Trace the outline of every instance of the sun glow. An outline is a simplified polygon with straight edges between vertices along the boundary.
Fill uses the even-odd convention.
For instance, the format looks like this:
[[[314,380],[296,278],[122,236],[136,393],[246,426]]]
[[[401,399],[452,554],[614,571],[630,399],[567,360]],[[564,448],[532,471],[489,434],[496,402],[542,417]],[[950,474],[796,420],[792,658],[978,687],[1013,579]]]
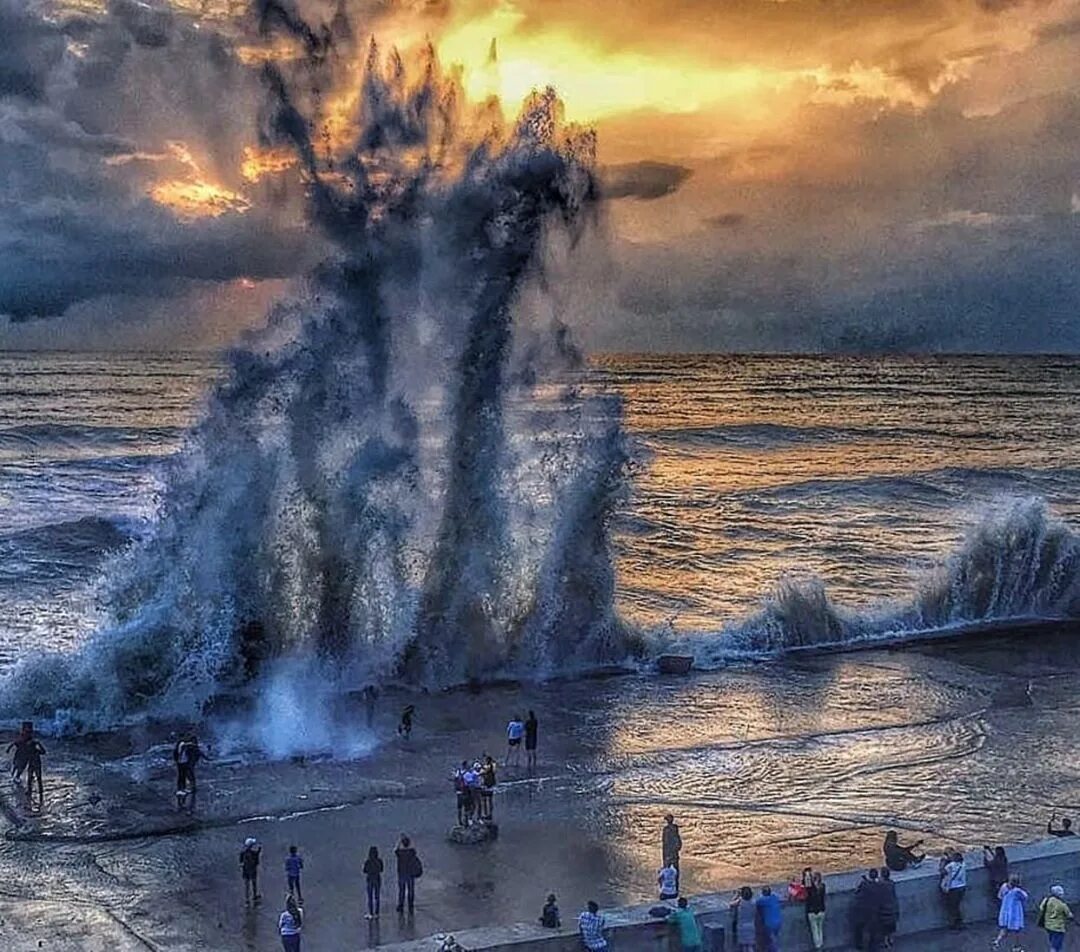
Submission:
[[[441,60],[463,66],[465,87],[470,99],[481,100],[494,93],[508,105],[520,103],[532,90],[554,85],[566,104],[569,119],[588,122],[623,112],[653,110],[671,113],[691,113],[722,101],[735,105],[754,94],[781,86],[785,77],[757,67],[735,65],[711,67],[682,58],[674,63],[638,53],[609,53],[576,36],[560,33],[518,33],[523,14],[504,4],[485,17],[464,22],[448,32],[437,44]]]
[[[157,183],[150,188],[149,193],[153,200],[169,208],[179,219],[191,219],[220,216],[229,213],[243,213],[251,207],[251,202],[241,194],[207,180],[199,164],[185,144],[173,141],[167,144],[168,156],[184,167],[186,173],[181,177]]]

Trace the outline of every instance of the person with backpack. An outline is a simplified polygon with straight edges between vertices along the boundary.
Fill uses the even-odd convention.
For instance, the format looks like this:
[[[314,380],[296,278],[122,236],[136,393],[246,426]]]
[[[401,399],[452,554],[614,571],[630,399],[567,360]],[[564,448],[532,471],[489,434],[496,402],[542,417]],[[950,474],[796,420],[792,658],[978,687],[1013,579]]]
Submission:
[[[258,869],[260,860],[261,848],[254,837],[248,837],[240,854],[239,859],[244,884],[245,898],[245,904],[252,902],[258,904],[261,900],[261,896],[258,891]]]
[[[992,945],[993,950],[1000,949],[1007,935],[1013,937],[1013,952],[1022,952],[1020,939],[1025,927],[1025,908],[1029,897],[1026,891],[1022,889],[1020,877],[1014,874],[999,888],[999,897],[1000,903],[998,919],[999,932]]]
[[[745,885],[735,895],[729,906],[732,924],[732,930],[736,952],[755,952],[757,945],[757,918],[752,889]]]
[[[368,911],[366,918],[371,919],[379,918],[380,912],[380,900],[382,876],[384,869],[384,864],[379,855],[378,847],[371,845],[368,855],[363,867],[363,872],[365,876]]]
[[[403,913],[407,902],[409,916],[414,913],[415,897],[415,882],[423,875],[423,867],[416,850],[412,845],[409,837],[403,834],[395,850],[398,884],[398,900],[396,909],[398,913]]]
[[[1041,901],[1039,908],[1038,925],[1048,933],[1049,949],[1053,952],[1060,952],[1064,947],[1066,933],[1069,923],[1074,920],[1073,913],[1064,898],[1065,894],[1063,886],[1056,884],[1050,888],[1050,894]]]
[[[284,952],[301,952],[301,937],[303,914],[293,895],[289,894],[286,898],[284,911],[279,915],[278,929]]]

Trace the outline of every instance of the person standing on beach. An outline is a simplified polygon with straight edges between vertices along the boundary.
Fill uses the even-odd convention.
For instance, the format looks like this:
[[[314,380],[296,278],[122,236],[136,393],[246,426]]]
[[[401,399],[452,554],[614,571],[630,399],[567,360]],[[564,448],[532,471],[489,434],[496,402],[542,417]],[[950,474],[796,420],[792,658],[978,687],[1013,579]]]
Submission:
[[[304,864],[296,846],[292,844],[284,862],[287,881],[287,889],[290,896],[294,895],[299,903],[303,903],[300,879]]]
[[[366,880],[366,891],[368,910],[366,918],[371,919],[378,918],[380,914],[380,903],[382,875],[384,870],[384,864],[379,855],[378,848],[373,845],[369,848],[368,856],[362,869]]]
[[[1043,929],[1047,932],[1049,947],[1052,952],[1060,952],[1064,947],[1066,933],[1068,926],[1075,918],[1065,899],[1064,887],[1058,884],[1051,886],[1050,894],[1041,901],[1039,908],[1039,921]]]
[[[26,759],[27,771],[27,798],[32,798],[33,785],[36,777],[39,801],[43,801],[43,767],[42,758],[46,753],[46,749],[38,740],[31,727],[24,741],[24,755]]]
[[[527,718],[525,722],[525,744],[527,763],[527,767],[531,768],[535,768],[537,764],[538,726],[538,720],[533,710],[529,710]]]
[[[6,749],[7,753],[12,754],[11,776],[16,783],[20,783],[27,766],[29,757],[28,742],[33,737],[33,723],[29,721],[23,721],[19,733]]]
[[[413,720],[415,713],[415,705],[407,705],[402,712],[400,721],[397,730],[399,735],[403,737],[407,740],[411,738],[411,733],[413,726]]]
[[[682,952],[702,952],[702,935],[693,912],[688,908],[688,900],[683,897],[678,899],[678,908],[670,915],[669,920],[678,931]]]
[[[497,783],[496,766],[492,757],[485,754],[480,774],[482,785],[480,789],[481,806],[480,810],[481,818],[489,821],[493,820],[493,805],[494,793]]]
[[[258,903],[262,900],[258,890],[258,869],[260,860],[261,848],[254,837],[248,837],[240,854],[239,861],[244,883],[245,903]]]
[[[673,815],[669,813],[665,817],[665,824],[662,831],[662,867],[672,866],[679,874],[680,866],[680,856],[682,845],[680,830],[674,819]]]
[[[1072,823],[1071,819],[1066,817],[1062,819],[1060,828],[1054,829],[1054,822],[1057,814],[1053,812],[1047,825],[1047,833],[1052,836],[1057,837],[1071,837],[1076,835],[1072,828]]]
[[[519,714],[515,714],[507,726],[507,737],[508,747],[505,765],[509,766],[512,758],[515,766],[519,766],[522,741],[525,733],[525,726]]]
[[[657,880],[659,888],[659,900],[665,900],[675,899],[678,895],[679,891],[678,886],[678,872],[671,864],[663,867],[658,871]]]
[[[804,875],[804,884],[806,892],[805,905],[805,911],[812,944],[814,950],[822,950],[824,946],[824,926],[826,907],[826,887],[823,881],[822,874],[818,871],[813,871],[808,878]]]
[[[295,898],[290,894],[286,896],[285,909],[279,917],[278,928],[284,952],[301,952],[301,936],[303,916]]]
[[[423,869],[419,857],[408,836],[402,834],[395,853],[398,883],[398,900],[396,909],[398,913],[403,913],[407,904],[409,916],[414,913],[416,880],[422,875]]]
[[[374,685],[369,684],[363,690],[362,695],[364,703],[366,725],[369,730],[373,728],[374,722],[378,692]]]

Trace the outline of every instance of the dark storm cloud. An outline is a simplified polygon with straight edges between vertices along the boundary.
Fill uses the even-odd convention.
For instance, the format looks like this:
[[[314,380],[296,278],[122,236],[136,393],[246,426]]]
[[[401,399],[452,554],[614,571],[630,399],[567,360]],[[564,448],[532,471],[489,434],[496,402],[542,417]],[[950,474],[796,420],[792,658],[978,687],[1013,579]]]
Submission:
[[[272,278],[296,274],[315,259],[315,250],[298,225],[271,202],[249,203],[230,191],[244,187],[239,172],[244,146],[257,140],[255,124],[261,92],[257,75],[237,61],[227,40],[172,11],[124,0],[112,0],[103,15],[47,19],[11,0],[0,0],[0,275],[0,313],[19,319],[58,315],[80,302],[122,294],[168,295],[195,282],[229,282],[239,278]],[[178,214],[148,197],[155,183],[171,180],[196,188],[205,178],[225,189],[218,217]]]
[[[65,44],[64,38],[27,7],[26,0],[0,0],[0,97],[17,97],[29,100],[40,100],[45,94],[45,88],[50,75],[63,56]]]
[[[688,167],[661,162],[643,161],[607,166],[601,170],[601,187],[604,197],[610,199],[633,198],[651,201],[674,193],[692,173]]]

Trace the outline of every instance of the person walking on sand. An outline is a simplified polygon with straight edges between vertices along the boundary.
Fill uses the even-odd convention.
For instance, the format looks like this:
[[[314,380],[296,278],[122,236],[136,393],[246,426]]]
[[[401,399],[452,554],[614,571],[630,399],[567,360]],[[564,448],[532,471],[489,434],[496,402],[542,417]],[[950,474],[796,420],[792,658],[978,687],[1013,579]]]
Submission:
[[[1066,933],[1068,926],[1075,918],[1065,899],[1064,887],[1055,883],[1050,890],[1050,894],[1041,901],[1039,908],[1039,924],[1047,932],[1049,948],[1053,952],[1060,952],[1064,947]]]
[[[303,914],[295,898],[290,893],[286,898],[284,911],[279,915],[278,928],[284,952],[301,952],[301,938]]]
[[[378,847],[371,845],[368,855],[363,867],[366,883],[366,892],[368,911],[366,918],[371,919],[379,918],[380,912],[380,902],[382,875],[384,871],[384,864],[379,855]]]
[[[806,893],[805,900],[805,911],[812,944],[814,950],[824,950],[824,927],[826,908],[826,888],[822,875],[819,871],[812,871],[808,878],[805,874],[803,881]]]
[[[1006,938],[1011,936],[1013,940],[1012,948],[1014,952],[1023,952],[1020,939],[1025,927],[1025,908],[1029,898],[1027,893],[1021,886],[1021,878],[1015,874],[1010,877],[1008,882],[1002,884],[999,890],[1000,905],[998,919],[999,932],[992,945],[995,950],[1001,949]]]
[[[702,952],[702,935],[695,916],[688,906],[688,900],[683,897],[678,900],[677,907],[669,917],[669,921],[676,928],[679,935],[682,952]]]
[[[732,918],[736,952],[755,952],[757,945],[757,919],[756,910],[753,900],[753,890],[749,887],[744,885],[735,895],[729,906],[730,913]]]
[[[525,726],[519,714],[515,714],[507,725],[507,738],[508,748],[505,766],[509,766],[512,759],[515,766],[519,766],[522,741],[525,733]]]
[[[291,845],[284,862],[287,882],[287,888],[289,895],[294,895],[299,903],[303,903],[300,879],[302,870],[304,865],[302,857],[299,855],[297,846]]]
[[[1071,837],[1076,835],[1072,828],[1072,823],[1071,819],[1066,817],[1062,819],[1060,828],[1054,828],[1054,822],[1056,818],[1056,813],[1052,813],[1047,825],[1047,833],[1052,836],[1061,838],[1064,837]]]
[[[578,922],[579,931],[584,948],[590,952],[606,952],[608,945],[604,932],[606,927],[605,917],[600,913],[598,904],[590,899],[587,904],[587,908],[579,915]]]
[[[415,881],[422,876],[423,868],[419,857],[408,836],[403,834],[395,851],[398,885],[398,898],[396,912],[403,913],[407,904],[409,915],[413,915],[415,902]]]
[[[533,710],[529,710],[527,718],[524,725],[525,729],[525,747],[526,751],[527,767],[531,768],[535,768],[537,764],[538,726],[538,720]]]
[[[245,904],[253,903],[258,904],[261,900],[261,895],[258,890],[258,871],[261,849],[255,837],[248,837],[240,854],[239,859],[244,884]]]

